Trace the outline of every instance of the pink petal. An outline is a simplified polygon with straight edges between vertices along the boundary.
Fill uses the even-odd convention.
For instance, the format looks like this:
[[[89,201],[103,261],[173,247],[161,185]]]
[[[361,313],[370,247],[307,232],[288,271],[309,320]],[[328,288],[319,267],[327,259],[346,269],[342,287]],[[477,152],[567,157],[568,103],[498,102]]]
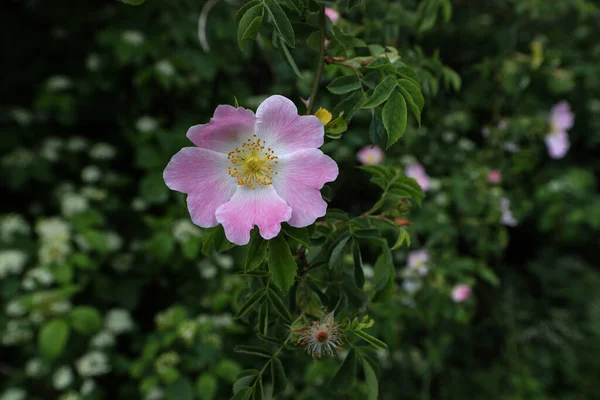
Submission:
[[[229,162],[224,154],[218,153],[207,149],[188,147],[181,150],[173,156],[163,173],[163,177],[167,186],[171,189],[188,194],[187,202],[191,217],[193,222],[202,227],[211,227],[217,225],[217,221],[215,217],[215,212],[219,206],[228,201],[234,193],[237,186],[236,180],[227,175],[227,167]]]
[[[385,155],[382,149],[378,146],[368,146],[363,148],[357,153],[357,157],[360,163],[364,165],[377,165],[381,163],[384,159]]]
[[[326,182],[334,181],[338,175],[338,168],[336,163],[330,158],[317,149],[307,149],[280,157],[279,162],[278,175],[273,184],[277,192],[292,208],[292,216],[288,223],[296,227],[303,227],[314,223],[316,219],[325,215],[327,207],[327,203],[322,198],[320,190]]]
[[[572,128],[574,121],[574,115],[571,111],[570,104],[564,101],[557,104],[551,109],[550,116],[550,123],[552,127],[553,132],[566,131]]]
[[[256,117],[256,134],[266,142],[270,147],[274,149],[277,156],[308,148],[318,148],[324,143],[324,127],[321,121],[315,116],[300,116],[296,107],[293,102],[283,96],[275,95],[268,98],[260,104],[257,110]]]
[[[279,234],[282,222],[288,221],[292,215],[292,208],[280,197],[272,186],[262,186],[254,190],[245,186],[239,186],[230,201],[220,206],[216,211],[216,220],[223,225],[227,239],[238,245],[246,245],[250,239],[250,232],[256,224],[259,228],[260,234],[264,239],[271,239]]]
[[[570,143],[568,135],[566,132],[562,131],[563,132],[557,132],[546,136],[545,141],[550,157],[556,159],[563,158],[568,151],[570,147]]]
[[[219,105],[215,111],[213,118],[206,124],[202,124],[191,127],[187,133],[187,137],[198,147],[212,150],[223,153],[227,153],[235,148],[246,139],[254,134],[254,130],[256,118],[252,111],[240,107],[236,108],[229,105]]]

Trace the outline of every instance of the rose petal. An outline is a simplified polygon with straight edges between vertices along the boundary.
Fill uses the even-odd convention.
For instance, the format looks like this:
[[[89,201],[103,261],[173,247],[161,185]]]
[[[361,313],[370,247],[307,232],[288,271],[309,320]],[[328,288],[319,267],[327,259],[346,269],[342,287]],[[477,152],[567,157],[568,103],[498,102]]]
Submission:
[[[272,186],[261,186],[253,190],[245,186],[238,186],[231,200],[219,207],[216,211],[216,220],[223,225],[227,239],[238,245],[246,245],[250,239],[250,232],[256,224],[263,239],[271,239],[279,234],[281,227],[281,223],[290,220],[293,211],[288,204],[280,197]]]
[[[227,153],[235,149],[238,145],[251,136],[254,132],[256,117],[252,111],[240,107],[236,108],[228,105],[219,105],[216,110],[212,119],[206,124],[195,125],[190,128],[187,133],[187,137],[198,147],[213,150],[222,153]]]
[[[227,166],[229,162],[224,154],[205,149],[189,147],[181,150],[173,156],[163,173],[163,177],[167,186],[171,189],[188,194],[187,202],[191,217],[193,222],[202,227],[211,227],[217,225],[217,221],[215,217],[215,212],[219,206],[228,201],[235,192],[237,185],[235,180],[227,175]]]
[[[324,143],[324,127],[320,120],[314,116],[300,116],[296,107],[293,102],[283,96],[275,95],[268,98],[258,107],[256,115],[256,134],[266,142],[268,146],[274,149],[277,156],[308,148],[318,148]]]

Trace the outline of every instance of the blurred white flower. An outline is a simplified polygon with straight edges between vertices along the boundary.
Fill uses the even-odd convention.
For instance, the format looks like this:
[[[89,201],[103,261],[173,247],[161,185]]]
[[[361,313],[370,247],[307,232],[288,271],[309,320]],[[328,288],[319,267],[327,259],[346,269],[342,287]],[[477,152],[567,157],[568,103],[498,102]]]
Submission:
[[[72,304],[67,300],[62,300],[64,301],[54,302],[50,307],[50,311],[55,314],[62,314],[67,312],[72,309]]]
[[[26,393],[23,389],[19,388],[8,388],[3,392],[1,398],[0,396],[0,400],[25,400],[26,397]]]
[[[106,199],[108,196],[107,192],[105,190],[92,186],[86,186],[81,189],[80,193],[85,197],[91,200],[97,201],[101,201]]]
[[[24,126],[30,125],[34,118],[33,119],[33,114],[28,110],[20,108],[16,108],[11,110],[11,114],[14,119],[16,120],[19,125]]]
[[[470,140],[465,138],[461,138],[458,142],[458,145],[459,149],[466,151],[470,151],[474,149],[475,148],[475,144],[471,141]]]
[[[28,341],[34,336],[26,320],[13,320],[8,321],[5,328],[2,338],[2,344],[7,346],[12,345],[24,343]]]
[[[102,142],[96,144],[91,148],[90,153],[90,158],[98,160],[109,160],[115,157],[116,153],[116,149],[111,145],[107,143]]]
[[[408,254],[407,263],[409,268],[419,273],[419,275],[424,276],[428,273],[429,269],[429,254],[427,250],[417,250],[411,252]]]
[[[59,153],[63,145],[63,141],[57,138],[52,137],[45,140],[42,144],[40,151],[41,156],[47,160],[53,162],[59,160]]]
[[[17,214],[10,214],[3,216],[0,220],[0,237],[3,241],[8,242],[12,242],[14,236],[18,234],[23,235],[28,235],[31,230],[29,225],[23,217]]]
[[[117,251],[122,248],[123,244],[123,241],[121,237],[115,232],[107,232],[105,236],[105,240],[106,246],[109,251]]]
[[[115,343],[115,337],[113,333],[107,330],[103,330],[98,333],[92,338],[90,342],[92,347],[103,348],[108,347],[112,347]]]
[[[69,242],[61,240],[52,240],[54,241],[43,242],[38,251],[38,261],[43,265],[47,265],[65,262],[67,256],[71,251],[71,246]]]
[[[35,228],[36,232],[41,238],[42,240],[53,241],[62,240],[62,241],[70,239],[70,228],[69,224],[62,219],[58,217],[51,217],[53,218],[48,218],[38,221]]]
[[[233,325],[234,321],[233,317],[229,314],[222,314],[220,315],[216,315],[212,317],[212,321],[215,327],[220,328],[227,328]]]
[[[59,91],[68,89],[72,87],[72,83],[70,79],[68,77],[61,75],[56,75],[49,78],[46,83],[46,87],[51,90],[55,91]]]
[[[34,358],[30,360],[25,364],[25,373],[28,377],[32,377],[33,378],[38,377],[44,374],[45,373],[45,369],[41,359],[37,358]]]
[[[67,193],[61,197],[61,207],[62,213],[65,217],[69,217],[76,214],[84,211],[89,208],[88,200],[84,197],[76,193]]]
[[[74,152],[78,152],[83,150],[87,148],[88,144],[87,140],[79,136],[73,136],[67,140],[66,146],[67,150]]]
[[[138,197],[137,197],[133,199],[131,206],[134,211],[142,211],[146,210],[147,206],[146,202],[140,198]]]
[[[20,274],[23,270],[25,264],[27,260],[27,256],[23,251],[12,249],[7,250],[0,250],[0,279],[10,274]]]
[[[138,31],[129,30],[122,33],[122,40],[126,43],[135,47],[141,46],[145,41],[145,37],[143,33]]]
[[[97,71],[100,67],[101,62],[100,59],[99,55],[95,53],[90,53],[86,59],[86,67],[91,71]]]
[[[429,185],[429,190],[434,191],[436,191],[440,189],[441,187],[441,181],[438,179],[434,178],[430,178]]]
[[[2,162],[6,167],[10,167],[25,168],[31,165],[35,158],[33,153],[29,150],[24,148],[18,148],[7,154],[2,158]]]
[[[94,380],[90,379],[86,379],[83,383],[80,390],[81,395],[86,396],[92,393],[96,388],[96,384]]]
[[[403,288],[407,293],[411,295],[415,293],[421,288],[421,284],[419,281],[411,279],[406,279],[408,280],[404,280],[402,286]]]
[[[158,124],[157,120],[149,116],[143,116],[138,119],[136,123],[136,127],[140,132],[145,133],[149,133],[154,131],[158,128]]]
[[[369,264],[363,264],[363,273],[366,279],[372,279],[374,276],[374,268]]]
[[[134,328],[134,323],[128,311],[124,309],[113,309],[108,312],[105,318],[105,327],[110,331],[118,335],[125,332],[130,331]]]
[[[86,354],[80,358],[76,362],[76,368],[79,374],[84,377],[95,376],[104,374],[109,372],[111,370],[108,358],[104,353],[97,351],[93,351]]]
[[[93,183],[98,181],[101,177],[101,171],[98,167],[94,165],[92,165],[85,167],[81,172],[81,177],[84,182],[89,183]]]
[[[188,219],[180,219],[175,222],[173,226],[173,235],[176,241],[180,243],[184,243],[189,239],[195,237],[200,236],[201,232],[199,228],[195,225]]]
[[[27,310],[23,306],[20,301],[16,300],[13,300],[6,305],[5,310],[6,314],[13,317],[18,316],[16,317],[21,316],[25,314]]]
[[[150,389],[146,395],[144,399],[145,400],[160,400],[164,398],[164,394],[162,390],[159,388],[155,387],[151,389]]]
[[[213,278],[217,275],[218,271],[215,265],[214,265],[208,260],[203,260],[198,264],[198,268],[202,277],[208,280]]]
[[[161,60],[155,64],[156,71],[163,75],[167,77],[171,76],[175,73],[175,69],[173,65],[167,60]]]
[[[229,269],[233,268],[234,262],[233,257],[229,255],[225,254],[215,253],[213,257],[214,257],[216,263],[221,267],[226,270],[231,270]]]
[[[187,320],[180,324],[178,328],[178,334],[186,343],[190,344],[192,343],[197,331],[197,325],[196,321]]]
[[[62,366],[54,373],[52,379],[54,388],[57,390],[63,390],[69,386],[73,381],[73,372],[69,366]]]

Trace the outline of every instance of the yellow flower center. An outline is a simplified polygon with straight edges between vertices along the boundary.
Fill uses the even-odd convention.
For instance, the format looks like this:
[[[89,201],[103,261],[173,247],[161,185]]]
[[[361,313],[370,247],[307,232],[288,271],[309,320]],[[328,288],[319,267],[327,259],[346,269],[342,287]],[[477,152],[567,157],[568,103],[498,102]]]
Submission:
[[[233,165],[228,167],[228,173],[231,177],[236,178],[238,186],[247,186],[254,190],[257,185],[263,185],[265,186],[272,185],[273,180],[273,176],[279,173],[273,170],[273,166],[278,163],[278,157],[274,155],[274,150],[265,146],[265,145],[257,135],[253,135],[253,138],[248,139],[245,143],[228,153],[227,157]]]

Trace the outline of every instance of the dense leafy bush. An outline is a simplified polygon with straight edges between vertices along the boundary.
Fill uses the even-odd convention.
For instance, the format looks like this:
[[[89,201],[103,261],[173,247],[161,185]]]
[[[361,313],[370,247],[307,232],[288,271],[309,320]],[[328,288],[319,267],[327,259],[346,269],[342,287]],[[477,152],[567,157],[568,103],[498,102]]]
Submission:
[[[263,398],[502,399],[594,399],[600,371],[600,278],[595,250],[600,244],[600,197],[597,180],[600,169],[600,7],[592,0],[385,1],[363,0],[146,1],[132,1],[46,2],[28,0],[5,3],[0,17],[5,58],[1,93],[0,184],[3,196],[0,227],[0,399],[179,399]],[[267,242],[254,230],[249,245],[233,246],[220,226],[203,230],[191,222],[184,195],[168,190],[162,174],[172,156],[190,143],[184,134],[191,125],[208,122],[219,103],[255,109],[272,93],[294,100],[300,113],[317,114],[326,125],[324,151],[339,164],[339,177],[322,190],[329,213],[305,229],[283,224],[283,233]],[[332,357],[315,362],[305,352],[312,322],[330,335]],[[360,164],[356,153],[375,142],[387,151],[363,150]]]

